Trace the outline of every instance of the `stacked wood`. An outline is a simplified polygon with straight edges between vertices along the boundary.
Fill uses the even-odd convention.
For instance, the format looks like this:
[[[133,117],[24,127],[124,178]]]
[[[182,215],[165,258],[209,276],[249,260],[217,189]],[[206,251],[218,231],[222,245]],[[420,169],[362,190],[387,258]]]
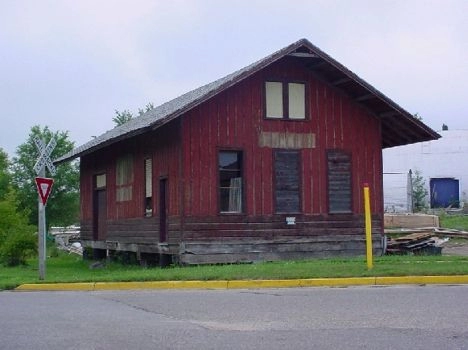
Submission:
[[[403,234],[422,233],[431,233],[431,235],[439,237],[468,238],[468,231],[435,227],[424,227],[422,228],[413,228],[389,229],[385,229],[385,234],[388,236],[398,236]]]
[[[403,236],[387,239],[387,245],[386,254],[407,254],[409,253],[418,254],[441,255],[442,247],[436,245],[437,237],[433,237],[433,232],[415,232],[410,234]]]

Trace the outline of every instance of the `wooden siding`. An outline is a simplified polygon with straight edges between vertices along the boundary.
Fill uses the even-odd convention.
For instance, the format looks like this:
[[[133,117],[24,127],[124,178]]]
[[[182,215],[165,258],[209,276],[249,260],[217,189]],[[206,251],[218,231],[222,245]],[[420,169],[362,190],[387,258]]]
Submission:
[[[358,254],[363,246],[363,207],[362,184],[369,183],[371,191],[371,206],[374,217],[375,241],[380,242],[383,225],[381,127],[379,119],[337,89],[322,81],[294,58],[287,57],[222,92],[163,127],[82,157],[81,168],[82,222],[84,238],[92,239],[92,215],[93,177],[104,172],[107,176],[107,240],[119,242],[127,249],[145,249],[150,245],[157,246],[159,214],[159,179],[168,178],[168,244],[180,247],[181,261],[189,263],[239,261],[255,257],[260,259],[289,258],[325,255],[341,255]],[[264,118],[264,82],[275,79],[305,82],[306,86],[306,120],[277,120]],[[299,168],[300,213],[276,214],[274,152],[279,149],[297,151]],[[220,150],[242,151],[243,202],[241,214],[220,214],[218,154]],[[351,212],[344,216],[329,213],[328,168],[327,151],[341,150],[351,157]],[[132,152],[134,161],[134,184],[132,200],[116,203],[115,164],[118,155]],[[153,170],[153,217],[144,218],[145,186],[144,159],[152,158]],[[286,216],[295,216],[296,225],[287,225]],[[257,243],[261,248],[259,252],[251,251]]]
[[[85,239],[92,239],[94,177],[98,174],[106,174],[107,210],[107,230],[106,241],[116,240],[136,243],[157,240],[159,236],[159,178],[166,178],[168,182],[168,217],[177,219],[169,219],[168,242],[180,241],[180,193],[179,184],[180,180],[179,167],[180,150],[179,133],[179,123],[176,121],[166,126],[163,130],[159,130],[130,139],[89,155],[82,157],[80,166],[81,192],[81,224],[84,229],[82,234]],[[116,162],[120,154],[133,154],[133,177],[132,200],[118,202],[116,196],[117,191],[116,176]],[[152,161],[152,178],[153,184],[152,189],[153,213],[151,217],[146,217],[145,202],[146,197],[145,188],[145,160],[149,157]]]
[[[184,188],[186,215],[191,216],[203,216],[218,215],[217,169],[215,165],[219,149],[234,149],[244,151],[244,214],[249,215],[270,215],[275,212],[274,201],[273,150],[282,143],[272,141],[272,136],[285,137],[285,149],[297,149],[296,143],[307,143],[307,147],[301,148],[301,208],[303,214],[328,214],[327,167],[327,150],[339,149],[352,155],[352,203],[353,213],[363,213],[362,185],[366,182],[370,184],[373,213],[382,213],[382,169],[380,124],[379,120],[338,90],[317,79],[310,71],[299,65],[291,66],[292,58],[285,58],[187,113],[183,118],[183,173],[186,180]],[[264,99],[262,95],[264,81],[275,78],[307,82],[308,120],[273,120],[263,118]],[[288,147],[287,135],[311,135],[307,138],[302,136]],[[296,136],[288,136],[292,141]]]
[[[286,215],[277,215],[270,217],[251,217],[241,218],[237,216],[224,217],[222,222],[211,217],[186,219],[184,239],[180,248],[180,261],[187,264],[214,263],[228,263],[263,260],[298,259],[317,257],[365,255],[366,250],[363,229],[363,217],[359,215],[334,215],[332,219],[326,216],[296,216],[296,225],[286,225]],[[375,254],[382,254],[382,244],[381,219],[375,215],[373,219],[373,245]]]

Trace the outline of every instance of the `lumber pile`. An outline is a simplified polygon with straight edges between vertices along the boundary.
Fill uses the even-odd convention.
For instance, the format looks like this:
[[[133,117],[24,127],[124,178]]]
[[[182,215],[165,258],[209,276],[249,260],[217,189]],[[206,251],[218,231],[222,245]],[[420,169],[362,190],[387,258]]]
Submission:
[[[450,229],[435,227],[423,227],[421,228],[411,228],[389,229],[385,229],[385,234],[392,237],[395,236],[399,236],[404,234],[409,235],[415,233],[429,233],[434,236],[439,237],[448,237],[455,238],[455,237],[468,239],[468,231],[463,231],[454,229]]]
[[[434,227],[424,227],[422,228],[415,228],[389,229],[385,229],[385,233],[387,237],[387,242],[386,254],[409,254],[407,253],[419,254],[440,255],[443,247],[443,244],[449,240],[449,238],[463,238],[468,239],[468,232],[459,230]]]
[[[429,232],[416,232],[407,235],[394,238],[390,238],[387,242],[387,246],[386,253],[389,254],[409,254],[407,253],[417,254],[440,255],[442,250],[441,246],[437,244],[438,242],[438,238],[433,236],[433,234]]]

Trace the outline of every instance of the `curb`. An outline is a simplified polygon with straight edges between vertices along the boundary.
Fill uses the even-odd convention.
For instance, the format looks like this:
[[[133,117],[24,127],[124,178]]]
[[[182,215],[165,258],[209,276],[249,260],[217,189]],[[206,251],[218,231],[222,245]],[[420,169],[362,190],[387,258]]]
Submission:
[[[274,288],[313,287],[333,287],[387,285],[405,285],[412,284],[416,285],[437,284],[468,284],[468,275],[457,275],[455,276],[407,276],[385,277],[362,277],[340,278],[320,278],[285,280],[228,280],[206,281],[159,281],[137,282],[100,282],[78,283],[53,283],[23,284],[14,289],[17,291],[90,291],[113,290],[172,289],[241,289]]]

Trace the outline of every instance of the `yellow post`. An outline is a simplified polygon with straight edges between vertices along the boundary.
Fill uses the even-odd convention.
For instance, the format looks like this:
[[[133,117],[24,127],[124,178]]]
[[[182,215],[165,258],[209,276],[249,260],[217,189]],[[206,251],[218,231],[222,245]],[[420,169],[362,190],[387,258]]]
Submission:
[[[373,269],[372,241],[371,226],[371,216],[370,201],[369,186],[366,182],[364,185],[364,199],[365,221],[366,243],[366,251],[367,265],[368,269]]]

